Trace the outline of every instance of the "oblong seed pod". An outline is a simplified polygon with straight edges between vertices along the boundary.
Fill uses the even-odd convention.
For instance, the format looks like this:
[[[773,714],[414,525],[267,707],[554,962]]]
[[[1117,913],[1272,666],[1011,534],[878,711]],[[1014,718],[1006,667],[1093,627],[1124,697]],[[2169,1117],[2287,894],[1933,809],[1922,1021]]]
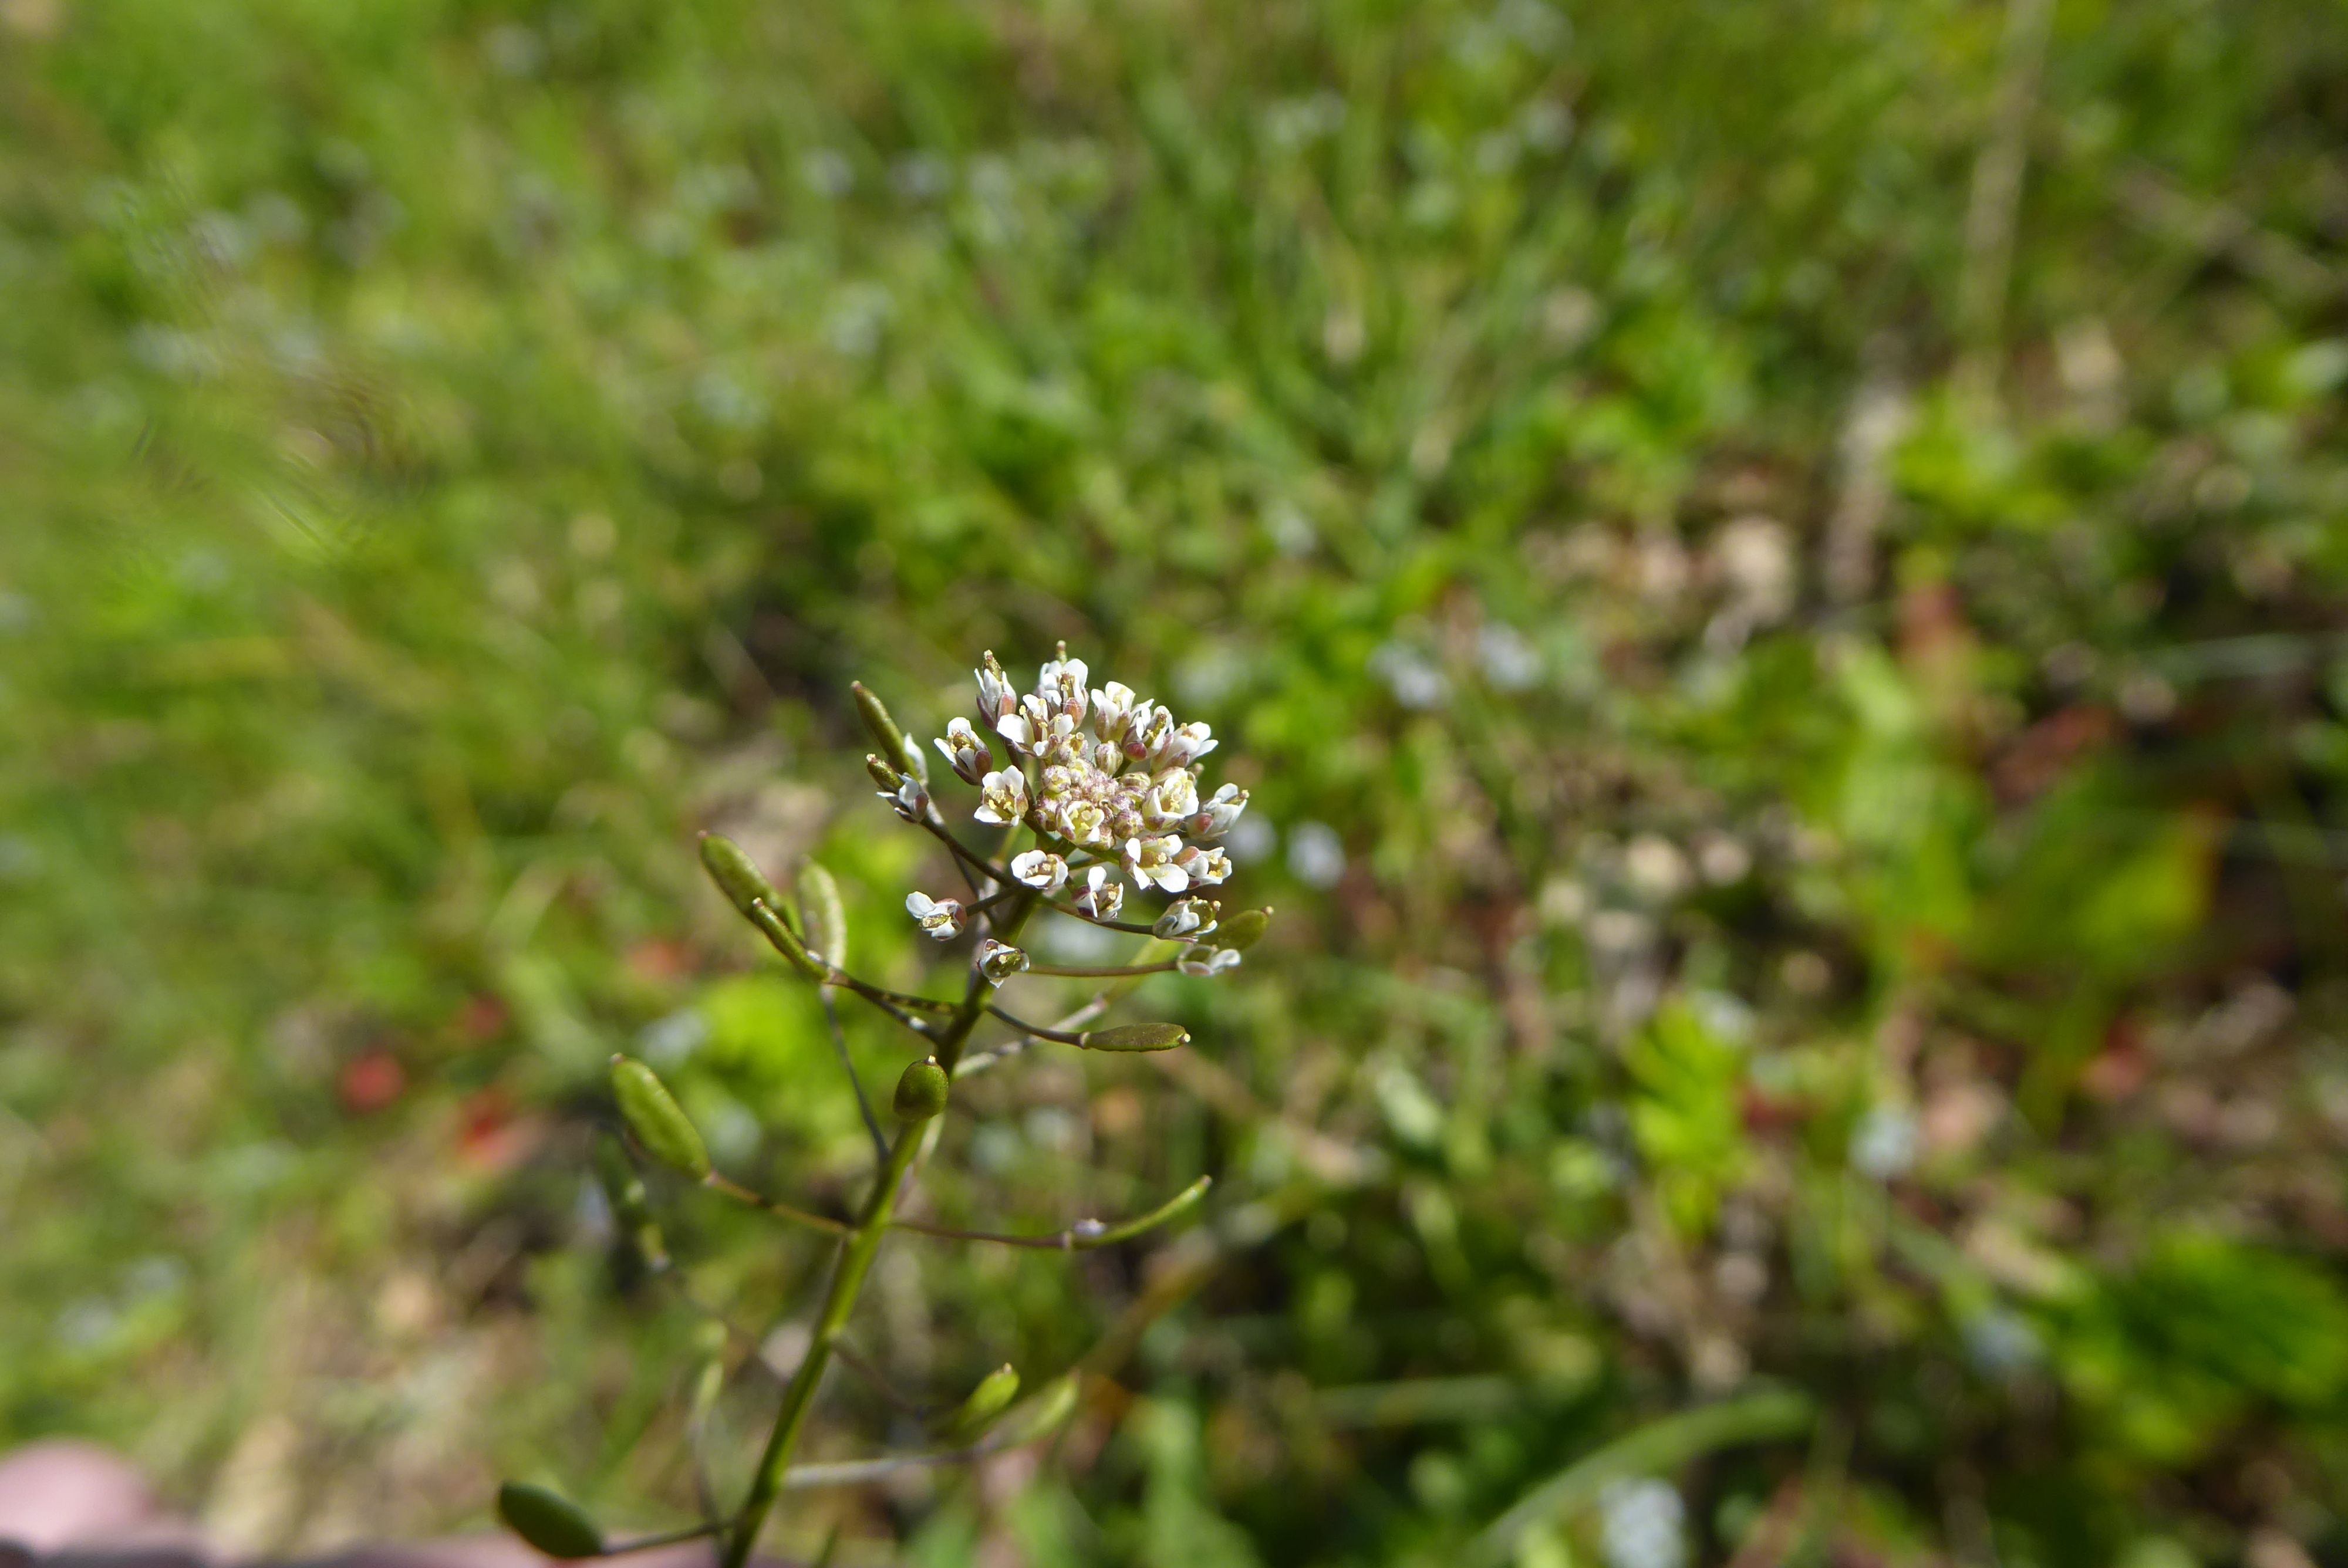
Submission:
[[[844,907],[838,884],[827,868],[811,860],[802,863],[797,881],[803,927],[809,953],[836,969],[848,968],[848,937]]]
[[[720,835],[705,833],[700,839],[700,856],[711,878],[742,915],[749,916],[753,902],[763,901],[770,907],[779,907],[779,895],[746,851],[735,842]]]
[[[615,1099],[633,1134],[649,1154],[698,1182],[708,1177],[713,1166],[701,1135],[654,1072],[643,1062],[616,1053],[612,1060],[611,1081]]]
[[[851,691],[860,713],[880,747],[881,755],[894,767],[926,782],[926,760],[893,720],[878,696],[860,682],[851,683]]]
[[[602,1532],[588,1514],[574,1502],[550,1489],[528,1483],[507,1481],[499,1486],[496,1507],[500,1520],[525,1542],[545,1555],[559,1560],[574,1560],[600,1556],[605,1548]]]
[[[933,1056],[908,1065],[895,1089],[892,1104],[897,1118],[907,1122],[922,1122],[942,1113],[949,1100],[950,1083],[942,1066]]]
[[[1189,1038],[1189,1031],[1182,1026],[1167,1022],[1148,1022],[1120,1025],[1085,1032],[1079,1038],[1081,1048],[1089,1050],[1129,1052],[1159,1050],[1176,1048],[1187,1043]]]
[[[1016,1369],[1007,1363],[983,1378],[961,1406],[938,1423],[937,1430],[942,1440],[957,1447],[975,1441],[1003,1415],[1015,1397],[1021,1382]]]
[[[1081,1374],[1073,1370],[1054,1380],[1007,1415],[1000,1432],[1003,1446],[1014,1446],[1038,1440],[1063,1427],[1076,1410],[1081,1387]]]
[[[1221,921],[1211,935],[1199,938],[1216,948],[1235,950],[1244,950],[1255,945],[1266,932],[1272,910],[1268,908],[1243,910]]]

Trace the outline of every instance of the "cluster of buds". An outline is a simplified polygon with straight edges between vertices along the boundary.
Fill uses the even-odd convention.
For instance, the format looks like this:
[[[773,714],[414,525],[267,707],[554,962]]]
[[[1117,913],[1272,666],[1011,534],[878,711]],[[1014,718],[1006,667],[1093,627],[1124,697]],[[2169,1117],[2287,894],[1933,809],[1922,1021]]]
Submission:
[[[990,825],[1026,824],[1044,847],[1019,857],[1014,876],[1038,890],[1056,891],[1068,879],[1074,856],[1120,871],[1137,889],[1179,893],[1224,882],[1232,867],[1220,844],[1247,806],[1247,793],[1230,783],[1201,797],[1200,760],[1218,745],[1204,723],[1179,723],[1169,710],[1115,681],[1090,689],[1087,666],[1063,651],[1043,666],[1034,691],[1020,694],[990,652],[975,673],[979,725],[1001,741],[1009,754],[1000,769],[981,729],[958,717],[934,743],[959,776],[981,788],[976,820]],[[1086,889],[1099,905],[1098,880],[1087,876]]]
[[[932,744],[954,776],[979,791],[973,818],[987,826],[1032,832],[1034,843],[998,869],[957,848],[957,858],[1029,891],[1065,914],[1189,945],[1170,967],[1193,975],[1214,975],[1238,963],[1240,944],[1214,940],[1220,907],[1192,892],[1223,884],[1233,869],[1222,842],[1248,805],[1248,793],[1229,782],[1202,794],[1200,760],[1218,746],[1208,724],[1179,722],[1169,709],[1114,680],[1092,688],[1087,666],[1061,647],[1029,691],[1020,692],[990,651],[976,671],[976,721],[955,716]],[[919,751],[870,702],[867,716],[884,752],[867,760],[884,798],[899,815],[944,835]],[[961,934],[969,917],[961,902],[916,892],[907,898],[907,910],[927,934],[945,941]],[[1119,919],[1128,888],[1173,895],[1173,903],[1152,923],[1127,927]],[[1027,967],[1025,955],[1007,949],[981,954],[981,974],[995,985]]]

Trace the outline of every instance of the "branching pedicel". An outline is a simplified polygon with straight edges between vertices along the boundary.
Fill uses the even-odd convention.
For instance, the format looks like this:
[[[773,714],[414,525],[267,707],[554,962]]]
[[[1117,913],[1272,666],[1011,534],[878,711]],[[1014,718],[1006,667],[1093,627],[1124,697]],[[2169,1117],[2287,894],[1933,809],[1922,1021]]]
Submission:
[[[880,748],[866,765],[899,817],[937,839],[952,857],[967,897],[910,894],[905,907],[922,931],[942,943],[974,927],[979,937],[961,998],[948,1000],[890,990],[850,974],[838,888],[819,865],[801,867],[795,910],[737,845],[712,835],[701,842],[705,866],[733,904],[791,966],[819,986],[846,1067],[832,993],[843,989],[892,1019],[919,1040],[924,1054],[903,1071],[891,1101],[896,1134],[885,1134],[851,1069],[849,1074],[874,1143],[879,1173],[853,1224],[833,1219],[751,1193],[716,1171],[698,1132],[648,1066],[615,1056],[611,1087],[638,1150],[720,1195],[839,1239],[826,1292],[806,1354],[788,1382],[747,1496],[736,1510],[686,1530],[613,1544],[575,1503],[541,1487],[509,1482],[499,1493],[501,1518],[531,1545],[558,1559],[604,1556],[707,1535],[719,1538],[722,1568],[744,1568],[778,1493],[792,1485],[868,1479],[897,1467],[968,1458],[1048,1436],[1074,1411],[1078,1389],[1072,1372],[1014,1408],[1020,1378],[1006,1365],[933,1423],[942,1449],[860,1463],[790,1468],[792,1455],[830,1361],[859,1364],[841,1337],[883,1239],[892,1229],[972,1242],[1073,1251],[1105,1246],[1142,1235],[1197,1205],[1210,1184],[1204,1177],[1149,1213],[1116,1225],[1090,1219],[1045,1235],[961,1231],[897,1217],[901,1201],[934,1143],[955,1081],[1014,1056],[1035,1040],[1110,1052],[1159,1050],[1187,1043],[1187,1030],[1164,1021],[1090,1027],[1122,992],[1154,972],[1214,975],[1234,967],[1268,925],[1268,908],[1221,917],[1220,905],[1197,892],[1223,884],[1232,867],[1220,842],[1244,811],[1248,794],[1229,783],[1202,798],[1199,760],[1217,746],[1205,723],[1179,724],[1169,711],[1115,682],[1088,690],[1086,668],[1061,649],[1030,692],[1017,692],[990,651],[976,672],[979,724],[956,717],[933,744],[957,779],[979,791],[974,820],[1000,831],[991,854],[956,837],[931,794],[928,761],[869,691],[853,688],[859,710]],[[1017,943],[1039,911],[1148,938],[1128,964],[1098,967],[1038,964]],[[1081,1009],[1049,1026],[1023,1021],[996,1003],[998,987],[1021,975],[1092,978],[1107,982]],[[633,1167],[614,1157],[604,1171],[616,1214],[655,1273],[671,1267]],[[1148,923],[1121,919],[1127,886],[1175,896]],[[979,1047],[978,1030],[1000,1026],[1004,1038]],[[716,1389],[707,1381],[695,1404],[705,1412]]]

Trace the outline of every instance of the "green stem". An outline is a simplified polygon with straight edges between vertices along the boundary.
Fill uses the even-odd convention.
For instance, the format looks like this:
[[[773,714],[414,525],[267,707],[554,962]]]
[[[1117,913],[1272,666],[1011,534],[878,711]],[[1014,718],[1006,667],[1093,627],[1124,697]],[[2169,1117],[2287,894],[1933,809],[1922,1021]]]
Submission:
[[[895,1214],[900,1194],[922,1143],[923,1122],[901,1128],[864,1210],[834,1266],[818,1323],[807,1353],[789,1381],[745,1502],[725,1540],[720,1568],[746,1568],[769,1511],[783,1488],[790,1460],[822,1379]],[[964,999],[936,1037],[933,1051],[950,1078],[968,1037],[984,1013],[991,988],[973,969]],[[1034,893],[1014,901],[994,927],[999,939],[1012,941],[1034,908]]]

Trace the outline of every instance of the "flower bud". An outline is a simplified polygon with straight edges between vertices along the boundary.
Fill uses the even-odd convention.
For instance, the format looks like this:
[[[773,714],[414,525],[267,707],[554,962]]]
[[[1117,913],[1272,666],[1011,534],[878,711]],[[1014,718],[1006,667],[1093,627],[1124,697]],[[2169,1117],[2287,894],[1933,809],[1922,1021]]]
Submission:
[[[711,878],[738,910],[747,917],[752,901],[763,901],[770,907],[779,907],[779,895],[745,850],[732,840],[719,835],[705,833],[700,837],[700,856]]]
[[[932,1057],[911,1063],[901,1077],[894,1092],[892,1106],[899,1120],[908,1122],[921,1122],[939,1115],[946,1107],[950,1091],[949,1079],[939,1061]]]
[[[851,682],[851,691],[860,713],[883,755],[891,765],[926,783],[926,764],[919,750],[897,725],[879,698],[860,682]]]
[[[1021,1378],[1014,1367],[1006,1363],[981,1380],[963,1404],[938,1424],[940,1440],[957,1447],[977,1440],[1007,1409],[1018,1391]]]
[[[1123,1052],[1153,1051],[1176,1048],[1188,1042],[1189,1037],[1186,1028],[1169,1022],[1148,1022],[1121,1025],[1085,1032],[1078,1039],[1083,1049]]]
[[[654,1072],[644,1063],[623,1055],[613,1055],[611,1067],[611,1085],[622,1113],[640,1144],[654,1158],[698,1182],[711,1174],[711,1162],[700,1134]]]
[[[1223,921],[1214,934],[1214,946],[1227,949],[1242,951],[1253,946],[1266,932],[1272,911],[1270,907],[1242,911]]]
[[[801,914],[810,954],[834,968],[846,968],[848,945],[845,914],[837,882],[823,866],[809,860],[802,865],[797,881],[801,905]]]
[[[528,1544],[551,1559],[572,1560],[600,1556],[605,1548],[602,1533],[591,1518],[577,1504],[547,1488],[508,1481],[498,1490],[497,1511],[502,1522]]]

